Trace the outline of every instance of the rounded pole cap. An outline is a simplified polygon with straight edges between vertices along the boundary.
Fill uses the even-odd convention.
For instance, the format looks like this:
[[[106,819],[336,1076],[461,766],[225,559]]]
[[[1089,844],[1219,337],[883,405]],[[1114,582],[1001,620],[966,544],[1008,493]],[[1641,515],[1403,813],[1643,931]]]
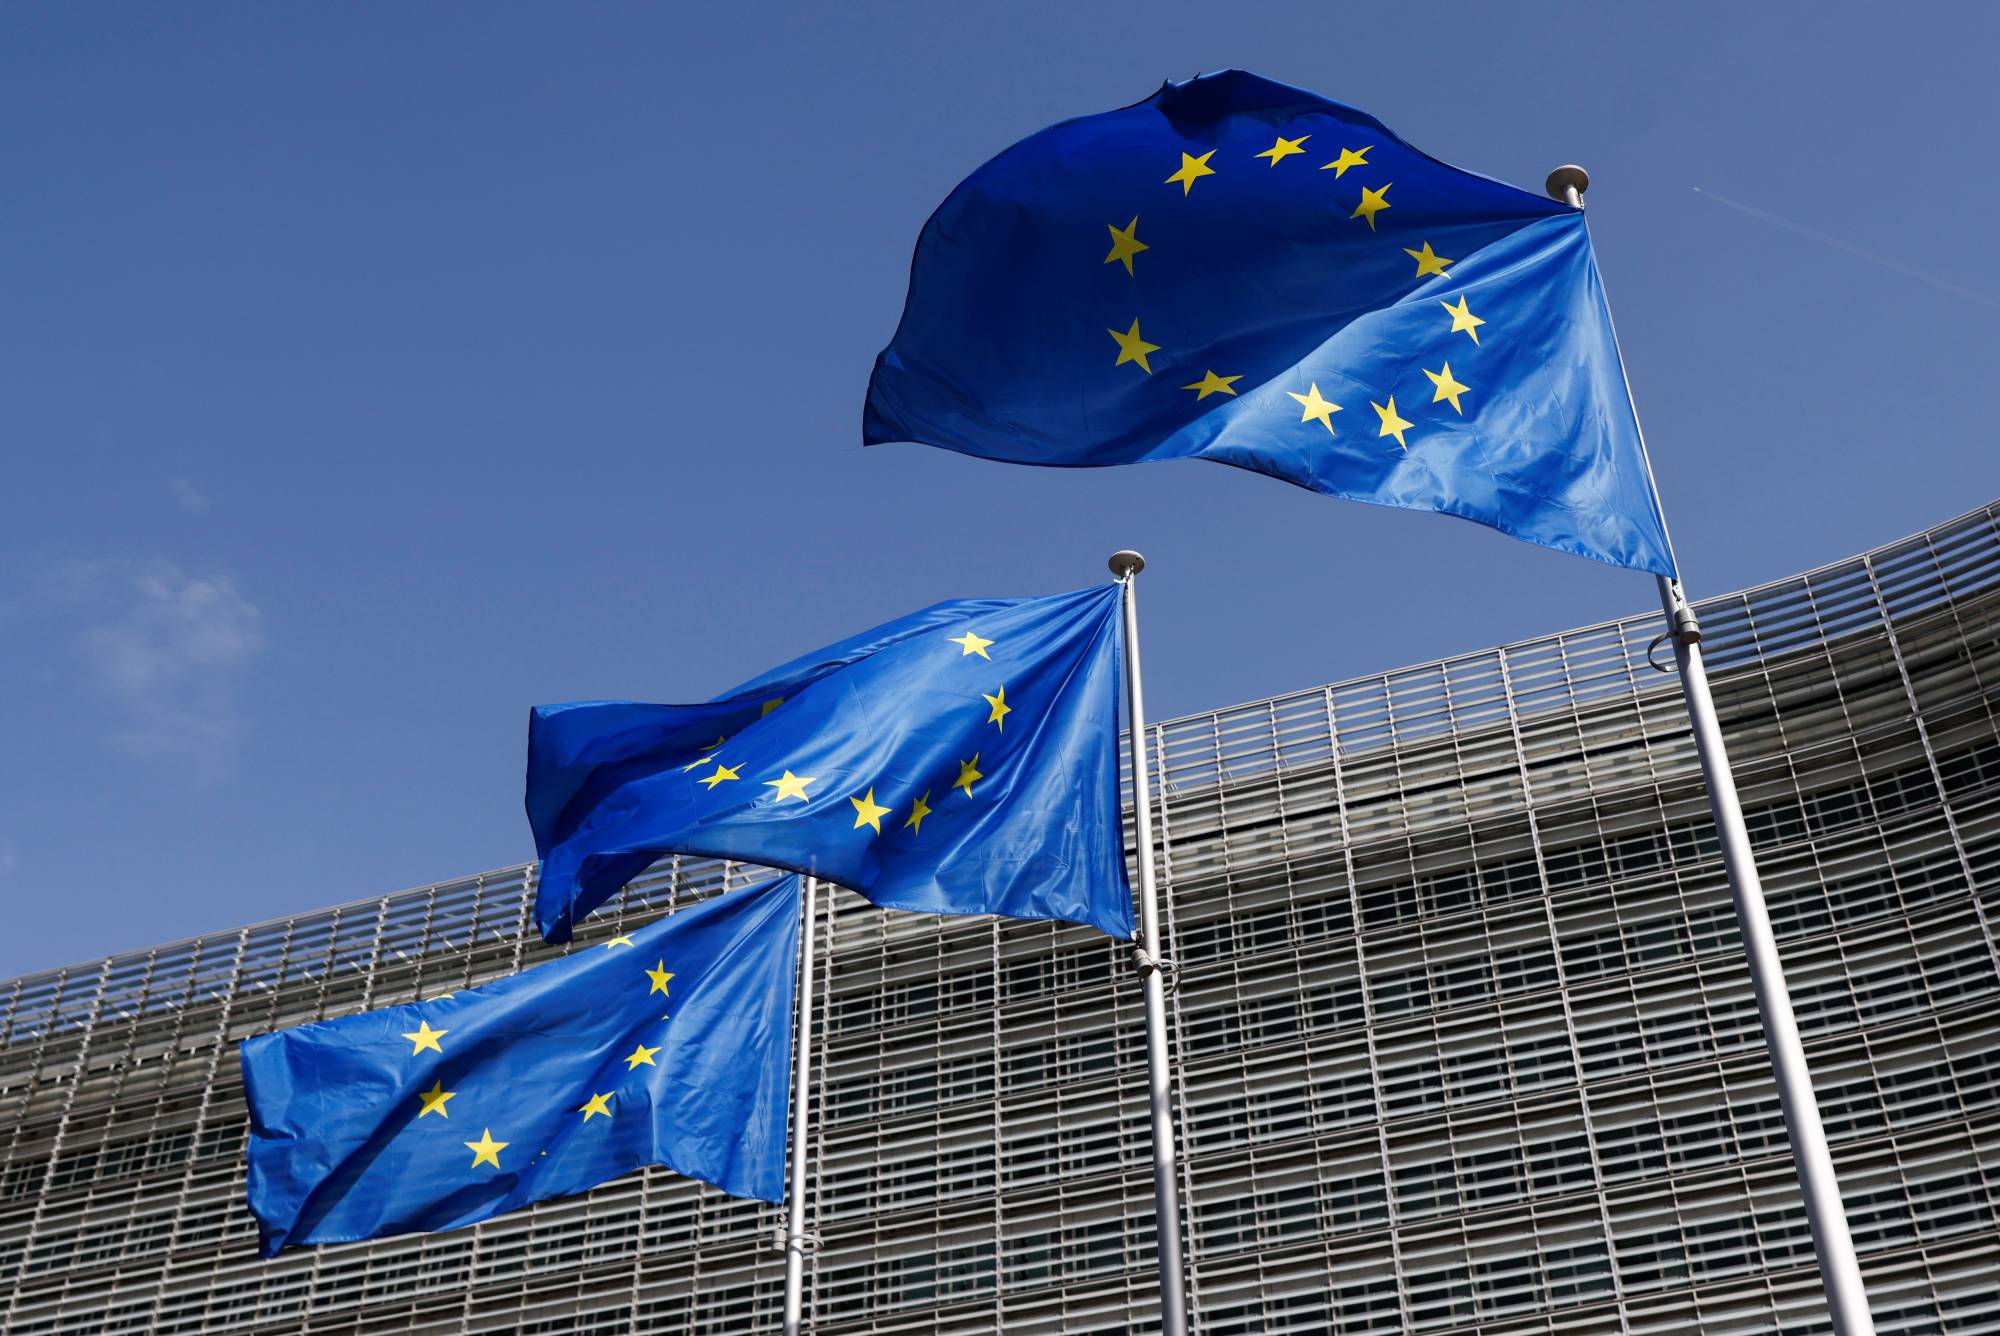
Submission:
[[[1120,550],[1111,556],[1108,563],[1110,571],[1121,580],[1130,575],[1137,574],[1145,568],[1146,563],[1144,558],[1139,552],[1131,550]]]
[[[1546,179],[1546,192],[1555,200],[1567,202],[1569,189],[1574,188],[1580,200],[1589,187],[1590,181],[1588,172],[1581,166],[1574,164],[1564,164],[1554,169]]]

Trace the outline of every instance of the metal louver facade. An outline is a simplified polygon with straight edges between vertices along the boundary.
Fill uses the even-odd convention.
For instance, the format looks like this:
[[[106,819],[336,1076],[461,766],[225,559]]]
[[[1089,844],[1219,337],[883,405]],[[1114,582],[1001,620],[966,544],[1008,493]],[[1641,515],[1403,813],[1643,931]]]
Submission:
[[[1203,1333],[1751,1333],[1825,1330],[1824,1307],[1677,683],[1646,666],[1651,614],[1159,725],[1158,824],[1178,985],[1172,1000],[1195,1318]],[[249,1033],[455,990],[549,955],[526,924],[527,868],[510,868],[0,984],[0,1328],[13,1332],[739,1332],[776,1329],[784,1258],[768,1244],[778,1213],[655,1171],[458,1232],[296,1252],[263,1264],[242,1199],[243,1106],[234,1045]],[[2000,1331],[2000,530],[1992,505],[1869,554],[1700,606],[1711,671],[1881,1331]],[[1153,1305],[1153,1245],[1138,988],[1124,951],[1081,929],[884,913],[838,894],[819,919],[821,1072],[814,1092],[811,1327],[823,1332],[1142,1331]],[[750,881],[756,869],[693,861],[658,866],[578,934],[581,947],[685,900]]]

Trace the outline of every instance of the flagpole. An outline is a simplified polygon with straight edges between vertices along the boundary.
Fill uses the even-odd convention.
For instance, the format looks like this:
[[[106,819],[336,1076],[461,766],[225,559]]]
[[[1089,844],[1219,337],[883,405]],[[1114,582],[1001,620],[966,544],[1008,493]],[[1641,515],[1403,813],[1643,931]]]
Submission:
[[[1151,800],[1136,604],[1136,575],[1145,568],[1144,558],[1136,551],[1122,550],[1110,557],[1109,568],[1123,587],[1124,653],[1138,860],[1141,942],[1134,954],[1142,979],[1146,1029],[1162,1336],[1186,1336],[1186,1295],[1169,1065],[1164,971],[1173,968],[1161,952],[1152,827]]]
[[[1677,579],[1659,576],[1657,583],[1722,851],[1765,1038],[1836,1336],[1874,1336],[1874,1327],[1806,1059],[1704,665],[1699,623]],[[1550,173],[1547,193],[1581,210],[1590,179],[1582,167],[1567,164]],[[1659,509],[1658,488],[1645,455],[1655,507]]]
[[[817,878],[805,875],[803,882],[803,914],[797,992],[797,1014],[788,1198],[788,1216],[785,1240],[786,1266],[784,1336],[802,1336],[805,1260],[811,1241],[806,1229],[805,1204],[807,1186],[805,1145],[809,1106],[812,1024],[814,947],[817,891]]]

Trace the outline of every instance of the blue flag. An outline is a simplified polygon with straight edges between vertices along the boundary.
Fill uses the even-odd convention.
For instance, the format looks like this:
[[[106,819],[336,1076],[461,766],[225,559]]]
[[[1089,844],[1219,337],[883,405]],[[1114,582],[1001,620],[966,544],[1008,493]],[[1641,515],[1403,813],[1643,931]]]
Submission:
[[[821,875],[887,908],[1073,921],[1128,938],[1134,928],[1122,846],[1117,746],[1122,624],[1118,585],[1047,598],[947,601],[802,657],[701,706],[592,702],[536,707],[530,721],[526,806],[543,864],[535,915],[549,941],[567,940],[574,923],[665,853],[739,859]]]
[[[1581,210],[1437,162],[1355,109],[1236,70],[1164,87],[1141,104],[1056,125],[1011,147],[963,181],[930,219],[919,238],[903,321],[869,382],[864,442],[911,440],[1010,462],[1076,467],[1196,457],[1249,468],[1328,495],[1463,516],[1533,543],[1631,568],[1671,575],[1671,559]]]
[[[248,1201],[259,1223],[263,1257],[290,1245],[332,1243],[462,1226],[544,1199],[578,1193],[640,1166],[659,1164],[737,1196],[782,1201],[801,894],[794,876],[700,902],[607,943],[458,994],[257,1036],[242,1043],[241,1058],[252,1124],[248,1150]]]

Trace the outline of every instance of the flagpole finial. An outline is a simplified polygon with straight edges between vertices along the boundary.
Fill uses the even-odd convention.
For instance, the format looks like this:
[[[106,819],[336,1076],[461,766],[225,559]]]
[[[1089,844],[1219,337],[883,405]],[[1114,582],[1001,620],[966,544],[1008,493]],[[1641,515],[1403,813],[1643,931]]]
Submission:
[[[1546,179],[1546,192],[1553,198],[1579,208],[1583,207],[1583,195],[1589,189],[1590,180],[1588,172],[1581,166],[1574,164],[1564,164],[1554,169]]]
[[[1118,579],[1122,580],[1143,570],[1146,564],[1145,559],[1139,552],[1131,550],[1120,550],[1111,556],[1108,563],[1109,569]]]

